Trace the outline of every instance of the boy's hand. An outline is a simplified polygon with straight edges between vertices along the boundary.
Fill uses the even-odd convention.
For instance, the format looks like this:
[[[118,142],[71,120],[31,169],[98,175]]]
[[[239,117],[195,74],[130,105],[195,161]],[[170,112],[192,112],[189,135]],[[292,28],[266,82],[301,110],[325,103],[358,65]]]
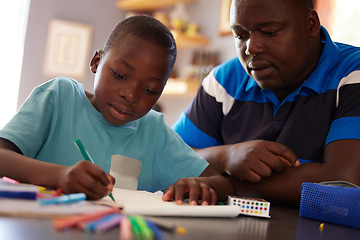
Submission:
[[[189,197],[189,205],[197,205],[199,200],[201,200],[201,205],[215,205],[217,202],[217,195],[215,191],[202,181],[203,178],[197,177],[199,178],[184,178],[180,179],[166,190],[162,198],[163,201],[170,201],[175,199],[176,205],[182,205],[185,198]]]
[[[115,180],[112,176],[107,173],[98,166],[97,165],[85,160],[83,160],[70,167],[66,167],[59,173],[58,180],[58,186],[62,189],[64,193],[73,193],[80,192],[85,193],[88,199],[96,200],[101,198],[107,195],[112,191]]]

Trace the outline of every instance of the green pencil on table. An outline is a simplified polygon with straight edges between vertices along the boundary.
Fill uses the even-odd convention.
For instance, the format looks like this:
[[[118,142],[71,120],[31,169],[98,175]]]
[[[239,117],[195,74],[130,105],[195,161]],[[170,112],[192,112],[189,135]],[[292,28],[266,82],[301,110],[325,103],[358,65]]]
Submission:
[[[75,140],[75,143],[78,148],[80,151],[85,160],[92,162],[94,165],[95,163],[85,148],[80,139],[76,139],[78,140]],[[115,200],[112,194],[112,192],[110,192],[109,196],[115,203]]]

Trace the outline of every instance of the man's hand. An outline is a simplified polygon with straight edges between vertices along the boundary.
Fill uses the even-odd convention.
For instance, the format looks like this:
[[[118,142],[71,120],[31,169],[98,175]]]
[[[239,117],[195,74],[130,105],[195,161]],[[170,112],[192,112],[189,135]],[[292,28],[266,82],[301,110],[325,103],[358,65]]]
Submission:
[[[204,149],[196,149],[196,152],[203,157],[220,172],[225,172],[239,180],[252,182],[253,183],[259,182],[264,178],[271,176],[273,172],[281,172],[284,168],[293,166],[296,167],[300,165],[297,157],[289,148],[282,144],[264,140],[253,140],[234,144],[212,147]]]
[[[274,172],[281,172],[284,168],[292,166],[296,167],[300,165],[296,155],[287,147],[282,144],[274,142],[262,140],[253,140],[232,145],[228,145],[227,149],[229,156],[224,163],[224,170],[229,174],[241,180],[246,180],[252,182],[259,182],[264,178],[269,177]]]

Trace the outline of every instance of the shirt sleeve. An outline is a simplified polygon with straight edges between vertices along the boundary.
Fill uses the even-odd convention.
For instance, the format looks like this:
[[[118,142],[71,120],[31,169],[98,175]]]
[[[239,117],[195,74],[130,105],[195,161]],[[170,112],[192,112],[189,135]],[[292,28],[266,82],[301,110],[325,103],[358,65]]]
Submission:
[[[40,86],[35,88],[16,114],[0,132],[0,137],[9,140],[17,146],[25,156],[35,158],[37,154],[44,142],[49,131],[49,125],[50,125],[54,102],[51,91],[47,91],[45,86]]]
[[[219,83],[216,80],[212,71],[204,80],[197,93],[194,99],[184,112],[183,112],[178,120],[174,123],[173,128],[189,146],[200,148],[204,148],[223,144],[222,133],[221,128],[224,115],[223,110],[223,103],[222,98],[217,97],[222,94],[223,90]],[[208,94],[210,90],[211,94]]]
[[[346,139],[360,139],[360,100],[359,96],[360,88],[360,70],[352,72],[347,76],[340,81],[337,92],[337,98],[336,103],[337,107],[334,116],[334,120],[331,125],[326,141],[325,145],[329,143],[337,140]]]
[[[197,154],[180,138],[178,134],[162,121],[159,125],[156,142],[157,142],[155,157],[154,171],[162,171],[158,174],[154,174],[154,178],[155,186],[159,186],[161,190],[164,189],[176,182],[180,178],[197,177],[205,170],[209,163]]]

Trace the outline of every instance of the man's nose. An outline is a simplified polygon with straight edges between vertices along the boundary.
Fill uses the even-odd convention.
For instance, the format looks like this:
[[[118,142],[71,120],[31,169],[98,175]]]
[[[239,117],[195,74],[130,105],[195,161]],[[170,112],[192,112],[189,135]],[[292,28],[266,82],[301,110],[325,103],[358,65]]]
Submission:
[[[247,38],[246,45],[245,54],[249,56],[254,56],[264,51],[264,47],[262,43],[261,38],[256,34],[251,34],[248,39]]]

